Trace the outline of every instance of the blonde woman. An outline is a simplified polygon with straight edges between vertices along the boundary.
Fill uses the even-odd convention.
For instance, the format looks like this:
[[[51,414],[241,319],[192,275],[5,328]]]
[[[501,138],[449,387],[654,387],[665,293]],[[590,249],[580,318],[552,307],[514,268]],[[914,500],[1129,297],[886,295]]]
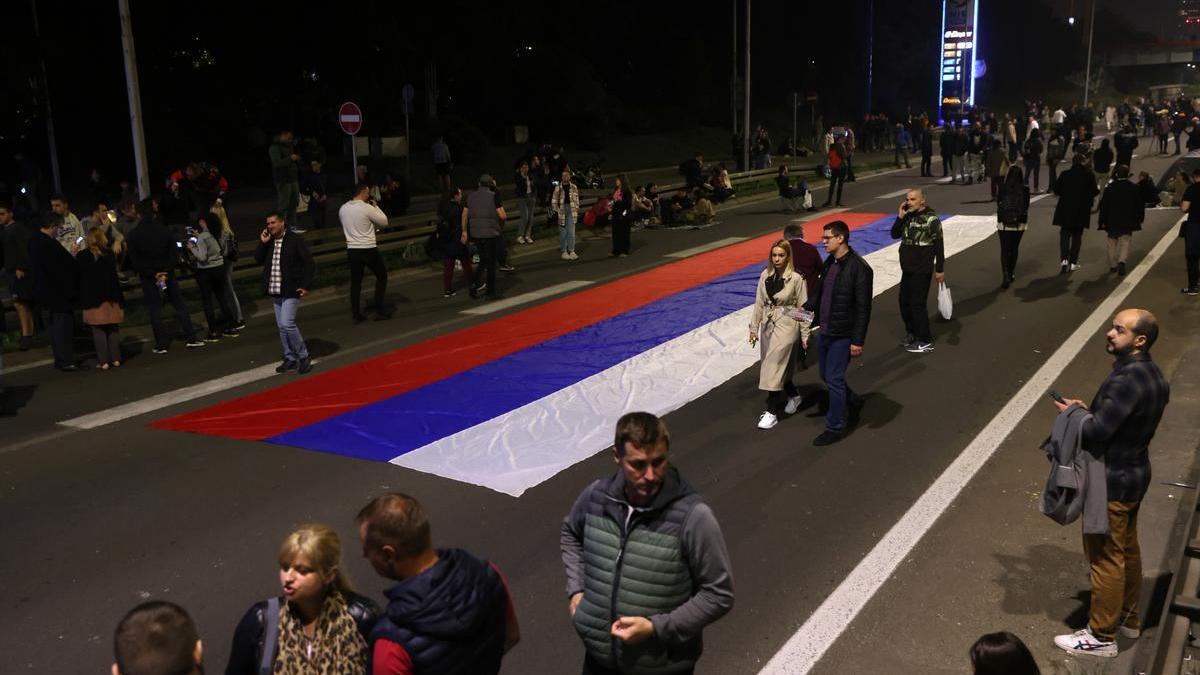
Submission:
[[[236,628],[226,675],[256,675],[263,673],[298,675],[362,675],[368,671],[370,632],[378,616],[378,609],[369,599],[355,594],[341,567],[341,546],[337,533],[322,524],[308,524],[301,526],[284,540],[279,553],[279,578],[284,594],[256,604],[247,611]]]
[[[83,249],[78,252],[75,258],[79,288],[80,305],[84,323],[90,327],[93,335],[97,361],[96,368],[100,370],[119,367],[122,361],[119,326],[124,317],[124,298],[118,278],[116,256],[110,248],[109,241],[101,227],[96,226],[90,228],[87,232]]]
[[[786,239],[781,239],[772,245],[768,262],[758,281],[754,310],[749,329],[749,338],[751,345],[761,342],[761,364],[759,388],[767,392],[767,409],[761,416],[757,426],[765,430],[776,426],[780,414],[794,414],[800,403],[799,392],[791,381],[794,366],[793,349],[797,339],[807,349],[813,314],[802,309],[807,299],[807,286],[801,274],[794,269],[792,247]]]

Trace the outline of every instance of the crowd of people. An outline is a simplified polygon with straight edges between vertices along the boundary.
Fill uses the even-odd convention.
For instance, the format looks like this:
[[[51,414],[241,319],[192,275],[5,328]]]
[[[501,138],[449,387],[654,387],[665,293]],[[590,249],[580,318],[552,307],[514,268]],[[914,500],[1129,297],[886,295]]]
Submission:
[[[354,591],[342,570],[340,540],[326,525],[304,525],[286,538],[278,559],[283,595],[253,605],[235,628],[228,673],[285,672],[412,673],[475,664],[478,672],[493,672],[520,638],[514,603],[499,568],[462,550],[432,548],[427,515],[415,498],[393,493],[369,503],[356,517],[365,556],[378,574],[395,581],[384,610]],[[733,607],[732,572],[716,517],[668,460],[669,435],[661,419],[647,413],[630,413],[618,420],[613,451],[617,472],[586,487],[563,522],[560,539],[570,615],[585,649],[584,673],[689,672],[701,656],[701,631]],[[17,220],[12,205],[0,203],[5,268],[21,325],[21,347],[28,348],[36,321],[44,311],[56,368],[79,371],[72,344],[77,311],[92,332],[100,371],[122,366],[120,334],[127,288],[140,284],[154,334],[154,353],[166,353],[172,340],[162,321],[162,303],[171,303],[189,350],[238,336],[244,324],[230,269],[239,251],[222,202],[229,185],[213,165],[196,163],[170,175],[166,201],[189,222],[179,234],[167,225],[155,197],[113,211],[102,201],[81,221],[61,194],[50,197],[51,210],[31,227]],[[1195,110],[1175,103],[1111,106],[1104,125],[1116,133],[1095,143],[1093,112],[1032,105],[1024,119],[983,113],[949,125],[940,136],[944,177],[969,185],[989,178],[996,207],[1002,289],[1012,285],[1032,194],[1040,192],[1040,164],[1048,163],[1048,187],[1058,198],[1052,222],[1060,228],[1060,274],[1078,271],[1083,232],[1093,223],[1106,232],[1109,272],[1126,275],[1131,237],[1142,225],[1145,209],[1170,200],[1183,210],[1188,295],[1200,295],[1200,199],[1200,170],[1175,177],[1177,187],[1160,196],[1147,173],[1130,171],[1140,128],[1157,136],[1162,154],[1177,121],[1187,117],[1180,131],[1193,129]],[[823,225],[824,261],[793,224],[772,244],[758,280],[748,339],[761,347],[759,386],[767,400],[757,427],[770,430],[804,404],[792,377],[814,348],[825,393],[820,404],[826,422],[814,445],[839,443],[857,426],[866,401],[845,379],[851,359],[862,356],[871,317],[873,270],[852,248],[850,226],[839,219]],[[1136,512],[1148,484],[1148,447],[1168,399],[1169,387],[1149,356],[1159,330],[1152,313],[1134,308],[1116,315],[1107,339],[1116,366],[1090,405],[1070,398],[1055,402],[1061,412],[1085,410],[1078,426],[1085,448],[1108,459],[1107,531],[1084,535],[1092,589],[1089,625],[1054,642],[1068,652],[1114,657],[1117,636],[1140,634]],[[546,147],[519,161],[512,177],[519,213],[517,245],[534,242],[533,214],[540,207],[558,227],[560,258],[575,261],[576,224],[611,229],[612,257],[630,255],[633,223],[692,223],[735,194],[724,166],[707,166],[699,153],[679,167],[685,182],[670,199],[660,199],[655,185],[634,186],[621,174],[594,207],[582,212],[579,185],[561,149]],[[300,193],[321,206],[312,227],[321,228],[329,193],[316,160],[302,186],[287,132],[270,149],[281,209],[267,214],[253,258],[261,267],[261,290],[272,302],[283,355],[277,371],[310,372],[314,364],[295,318],[312,285],[315,267],[295,210]],[[453,273],[461,266],[472,296],[498,297],[497,271],[511,271],[503,234],[508,217],[496,179],[485,173],[467,194],[449,179],[449,150],[439,138],[433,154],[446,168],[435,239],[443,260],[444,295],[454,296]],[[946,281],[943,224],[921,189],[908,190],[889,234],[899,241],[899,301],[906,351],[922,355],[935,351],[927,304],[931,283]],[[158,601],[137,607],[117,627],[115,672],[142,673],[202,664],[203,648],[184,610]],[[370,182],[360,182],[337,213],[345,235],[353,321],[366,320],[360,290],[366,268],[374,274],[374,318],[387,320],[387,272],[375,235],[388,221]],[[886,118],[867,118],[864,148],[893,147],[896,165],[910,166],[908,152],[921,152],[921,176],[931,176],[933,129],[927,118],[914,116],[892,127]],[[825,155],[830,184],[825,206],[842,205],[842,185],[853,177],[854,131],[848,126],[826,133]],[[1011,634],[991,634],[971,648],[976,669],[999,654],[1037,672],[1027,649]],[[187,268],[199,288],[207,330],[203,339],[194,327],[177,278]],[[804,198],[808,184],[793,185],[784,165],[776,177],[781,197]],[[618,564],[603,552],[627,547],[642,552]],[[652,591],[634,582],[642,573],[662,580]],[[1069,151],[1071,167],[1057,173]]]

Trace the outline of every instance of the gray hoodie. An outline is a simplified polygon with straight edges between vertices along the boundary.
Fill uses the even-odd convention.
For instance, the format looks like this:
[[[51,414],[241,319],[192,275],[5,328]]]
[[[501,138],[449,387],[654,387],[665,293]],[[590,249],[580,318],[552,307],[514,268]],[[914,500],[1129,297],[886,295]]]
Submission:
[[[1084,423],[1092,419],[1092,413],[1075,403],[1057,416],[1052,432],[1042,448],[1050,460],[1051,468],[1039,505],[1041,512],[1062,525],[1070,523],[1083,514],[1083,534],[1106,534],[1109,530],[1107,500],[1107,486],[1104,454],[1097,456],[1082,447],[1082,430]]]

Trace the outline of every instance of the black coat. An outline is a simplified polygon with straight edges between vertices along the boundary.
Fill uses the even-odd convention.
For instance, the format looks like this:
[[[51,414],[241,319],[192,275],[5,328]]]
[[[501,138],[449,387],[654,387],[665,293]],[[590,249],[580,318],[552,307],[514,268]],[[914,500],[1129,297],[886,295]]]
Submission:
[[[110,254],[97,257],[87,248],[77,254],[75,261],[79,284],[79,309],[88,309],[97,307],[104,302],[114,302],[124,306],[124,298],[117,275],[115,256]]]
[[[1054,191],[1059,198],[1053,217],[1053,224],[1067,229],[1078,230],[1089,229],[1091,210],[1095,197],[1099,192],[1093,173],[1084,165],[1075,165],[1058,176]]]
[[[311,290],[315,267],[310,251],[303,237],[294,233],[286,233],[283,239],[280,261],[281,275],[281,297],[286,298],[299,298],[298,289]],[[263,266],[261,276],[261,287],[264,294],[268,294],[272,258],[275,241],[271,240],[266,243],[260,242],[255,252],[255,262]]]
[[[229,660],[225,671],[226,675],[257,675],[265,645],[267,601],[262,601],[252,606],[244,615],[235,629]],[[347,603],[347,610],[367,644],[371,644],[370,634],[379,616],[379,611],[376,605],[370,600],[354,593],[343,593]],[[274,654],[277,649],[277,644],[270,646]],[[285,599],[280,597],[280,605],[285,604]]]
[[[53,312],[72,312],[76,307],[78,292],[77,273],[74,260],[58,241],[40,230],[31,236],[29,243],[29,254],[32,265],[33,286],[35,299],[41,308]]]
[[[148,278],[153,277],[158,273],[173,273],[178,254],[177,240],[168,228],[156,219],[143,219],[136,228],[130,232],[126,239],[132,265],[141,277]]]
[[[1098,229],[1106,231],[1110,237],[1122,236],[1141,229],[1145,208],[1140,188],[1129,180],[1115,180],[1106,187],[1100,202],[1098,222]]]
[[[831,298],[832,302],[828,325],[821,329],[832,337],[850,337],[853,345],[864,346],[870,318],[871,304],[873,293],[873,270],[852,248],[840,262],[842,266],[835,279]],[[835,258],[831,255],[826,258],[820,284],[804,306],[819,318],[821,314],[822,288],[828,277],[829,272]]]

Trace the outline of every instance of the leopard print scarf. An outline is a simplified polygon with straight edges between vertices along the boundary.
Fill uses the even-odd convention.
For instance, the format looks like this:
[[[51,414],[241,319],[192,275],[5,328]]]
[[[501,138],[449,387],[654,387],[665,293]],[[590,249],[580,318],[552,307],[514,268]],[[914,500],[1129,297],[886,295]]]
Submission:
[[[305,636],[303,620],[298,613],[288,605],[282,606],[279,628],[278,649],[273,671],[276,675],[363,675],[366,671],[368,656],[368,647],[347,607],[347,602],[340,592],[334,591],[326,598],[316,624],[312,641]]]

